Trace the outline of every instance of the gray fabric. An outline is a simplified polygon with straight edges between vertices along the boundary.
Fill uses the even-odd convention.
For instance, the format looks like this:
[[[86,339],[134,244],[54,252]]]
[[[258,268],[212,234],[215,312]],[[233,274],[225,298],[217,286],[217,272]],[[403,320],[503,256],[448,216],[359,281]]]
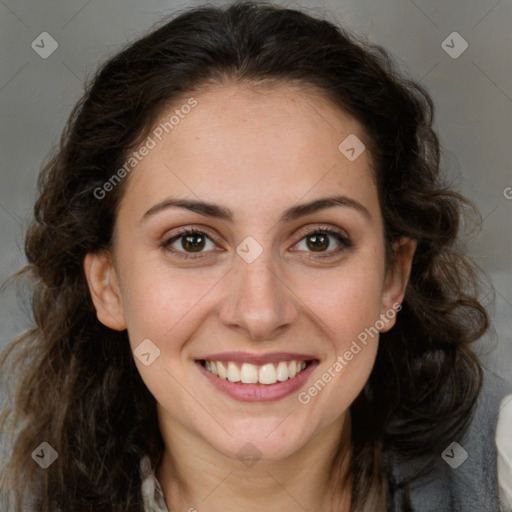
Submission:
[[[485,372],[483,387],[478,400],[473,420],[462,439],[454,439],[468,454],[467,458],[461,465],[454,469],[442,459],[441,454],[437,455],[433,471],[419,479],[410,490],[410,497],[413,512],[500,512],[497,472],[495,436],[501,398],[511,392],[511,384],[489,372]],[[403,512],[404,491],[400,489],[392,506],[392,512]],[[398,482],[415,466],[411,463],[398,466],[395,477]]]

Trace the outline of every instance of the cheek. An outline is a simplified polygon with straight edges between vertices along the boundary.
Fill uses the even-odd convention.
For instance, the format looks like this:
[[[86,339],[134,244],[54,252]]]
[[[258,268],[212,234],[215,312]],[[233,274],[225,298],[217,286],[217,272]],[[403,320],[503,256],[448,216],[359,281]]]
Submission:
[[[356,337],[367,328],[375,324],[381,312],[382,300],[383,268],[373,260],[366,264],[362,260],[342,267],[336,272],[327,273],[323,276],[317,275],[314,280],[303,279],[302,284],[303,288],[302,295],[305,301],[318,317],[322,319],[328,336],[336,345],[337,351],[343,349],[345,344]]]
[[[379,331],[377,324],[380,320],[384,265],[378,265],[379,259],[361,257],[317,282],[316,288],[310,282],[308,304],[317,317],[321,319],[325,337],[329,344],[326,357],[318,371],[315,381],[299,397],[299,402],[311,408],[312,413],[322,416],[324,422],[329,423],[346,410],[364,387],[373,367],[378,347]]]
[[[365,272],[363,276],[353,271],[338,283],[332,283],[328,298],[317,297],[315,311],[324,322],[324,334],[330,345],[326,351],[328,355],[319,367],[314,380],[298,396],[299,403],[308,408],[310,416],[321,418],[320,425],[328,425],[346,411],[360,393],[367,381],[374,365],[378,347],[379,333],[375,326],[380,317],[380,302],[381,284],[378,273]]]
[[[129,333],[134,342],[139,338],[143,337],[154,338],[162,343],[170,337],[176,339],[173,334],[175,330],[190,322],[191,317],[198,306],[221,275],[211,269],[200,272],[196,269],[173,269],[168,265],[156,254],[148,258],[146,253],[126,260],[121,268],[122,281],[123,285],[121,291],[124,310]]]
[[[346,374],[346,378],[358,380],[357,375],[367,374],[373,365],[377,347],[379,334],[376,325],[380,317],[380,300],[381,284],[376,275],[368,271],[362,275],[353,272],[346,276],[342,283],[332,284],[332,289],[328,300],[317,308],[329,329],[326,334],[331,341],[333,355],[327,361],[327,366],[332,366],[337,362],[342,363],[334,368],[336,374]]]
[[[183,390],[183,383],[187,382],[190,371],[190,362],[187,358],[188,352],[187,345],[204,318],[204,306],[208,301],[209,291],[218,279],[196,279],[186,273],[172,274],[160,265],[151,268],[149,264],[130,274],[130,278],[125,282],[124,307],[130,344],[134,354],[134,360],[142,379],[158,403],[167,405],[184,417],[193,418],[198,415],[197,406]],[[146,365],[139,356],[141,352],[150,354],[150,364]],[[145,346],[144,350],[137,348]]]

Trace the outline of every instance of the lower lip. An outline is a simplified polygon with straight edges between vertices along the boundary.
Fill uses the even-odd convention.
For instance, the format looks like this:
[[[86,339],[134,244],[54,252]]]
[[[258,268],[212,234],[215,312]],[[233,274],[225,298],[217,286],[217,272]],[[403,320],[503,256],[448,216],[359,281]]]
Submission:
[[[268,385],[264,384],[243,384],[239,382],[235,383],[217,376],[205,369],[198,360],[196,363],[203,375],[218,389],[236,400],[247,402],[270,402],[280,400],[298,391],[305,383],[318,363],[318,361],[312,361],[306,368],[293,378],[280,382]]]

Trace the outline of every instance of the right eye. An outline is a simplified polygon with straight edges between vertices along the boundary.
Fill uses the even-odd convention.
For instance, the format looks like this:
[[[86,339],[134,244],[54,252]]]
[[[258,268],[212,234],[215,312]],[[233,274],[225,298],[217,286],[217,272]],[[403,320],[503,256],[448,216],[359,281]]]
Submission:
[[[214,246],[216,245],[211,238],[204,232],[193,228],[184,228],[176,234],[165,240],[161,245],[166,250],[177,255],[178,257],[188,259],[195,259],[204,257],[200,255],[209,250],[203,252],[203,249],[207,248],[208,240]]]

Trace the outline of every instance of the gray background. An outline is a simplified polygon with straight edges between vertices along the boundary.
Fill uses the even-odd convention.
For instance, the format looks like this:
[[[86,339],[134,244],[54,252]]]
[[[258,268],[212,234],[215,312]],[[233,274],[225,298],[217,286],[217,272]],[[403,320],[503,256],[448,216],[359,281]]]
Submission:
[[[484,219],[483,230],[468,243],[470,254],[490,275],[496,288],[496,302],[491,311],[495,323],[497,339],[489,335],[479,345],[479,352],[486,365],[512,382],[512,221],[512,139],[512,96],[511,35],[512,5],[510,0],[329,0],[306,0],[299,2],[275,2],[281,5],[303,8],[307,12],[338,22],[387,48],[406,72],[429,90],[437,106],[437,126],[445,153],[445,167],[449,168],[456,187],[477,204]],[[23,233],[36,196],[36,177],[42,162],[57,141],[71,108],[81,95],[83,80],[102,62],[127,42],[143,34],[165,14],[203,3],[198,1],[178,2],[167,0],[4,0],[0,2],[0,131],[0,283],[23,266]],[[15,285],[5,285],[0,296],[0,350],[27,325],[27,304],[17,298]],[[44,60],[30,46],[42,32],[48,32],[58,43],[57,51]],[[440,45],[455,30],[468,42],[468,49],[457,58],[452,58]],[[448,44],[460,48],[459,43],[448,40]]]

